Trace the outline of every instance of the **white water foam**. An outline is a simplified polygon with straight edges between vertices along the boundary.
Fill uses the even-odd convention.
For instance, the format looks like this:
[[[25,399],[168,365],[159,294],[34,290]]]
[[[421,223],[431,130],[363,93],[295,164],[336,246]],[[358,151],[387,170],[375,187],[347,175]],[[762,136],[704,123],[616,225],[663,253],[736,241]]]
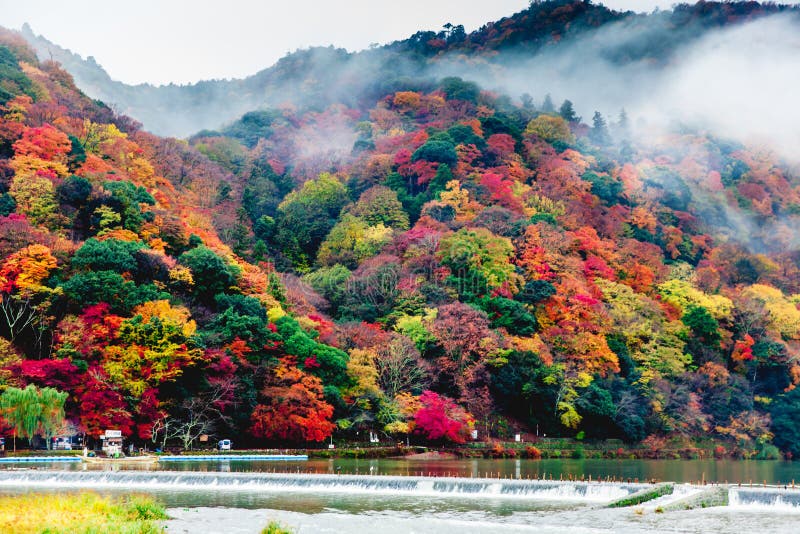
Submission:
[[[729,507],[737,509],[750,510],[793,512],[800,513],[800,489],[790,489],[768,488],[753,489],[747,488],[730,488],[729,493]]]
[[[703,492],[703,488],[690,484],[674,484],[672,494],[662,495],[639,506],[645,510],[652,511],[659,507],[667,506],[682,499],[696,495]]]
[[[158,472],[152,473],[129,471],[20,471],[0,471],[0,486],[19,487],[120,488],[146,490],[278,492],[399,495],[433,497],[500,498],[553,501],[577,501],[597,503],[608,502],[627,496],[647,486],[640,484],[627,484],[575,482],[421,477],[249,473]]]

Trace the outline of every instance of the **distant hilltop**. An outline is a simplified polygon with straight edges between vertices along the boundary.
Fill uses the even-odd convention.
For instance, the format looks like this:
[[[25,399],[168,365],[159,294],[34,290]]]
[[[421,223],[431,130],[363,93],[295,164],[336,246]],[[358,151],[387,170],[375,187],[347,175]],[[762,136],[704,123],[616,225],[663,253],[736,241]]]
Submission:
[[[32,46],[41,60],[52,59],[62,64],[86,94],[141,122],[147,130],[160,135],[185,137],[204,129],[216,129],[251,110],[288,104],[324,106],[337,102],[353,105],[386,93],[403,78],[427,75],[437,78],[453,73],[480,82],[488,70],[542,54],[558,52],[581,40],[593,40],[591,48],[602,48],[602,58],[619,65],[643,62],[658,68],[669,63],[676,52],[712,31],[780,13],[799,13],[798,7],[754,2],[700,2],[694,5],[680,4],[669,10],[655,12],[649,15],[615,11],[598,4],[579,0],[533,1],[528,8],[509,17],[487,23],[475,32],[465,33],[463,26],[446,24],[440,31],[420,31],[406,39],[377,48],[353,53],[331,47],[299,50],[288,55],[274,65],[243,79],[202,81],[194,84],[155,86],[149,84],[129,85],[113,80],[92,56],[84,58],[36,34],[26,23],[20,33]],[[626,39],[608,40],[603,32],[610,28],[625,30]],[[558,87],[540,87],[542,93],[555,91]]]

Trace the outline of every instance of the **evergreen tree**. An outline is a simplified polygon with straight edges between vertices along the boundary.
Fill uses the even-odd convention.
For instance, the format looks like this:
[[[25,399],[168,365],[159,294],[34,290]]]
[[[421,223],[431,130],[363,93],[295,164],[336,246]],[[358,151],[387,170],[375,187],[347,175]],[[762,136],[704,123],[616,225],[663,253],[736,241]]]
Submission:
[[[230,239],[234,253],[242,257],[246,257],[253,243],[253,239],[246,223],[248,217],[246,211],[242,208],[237,209],[237,223],[232,227]]]
[[[560,108],[559,113],[564,120],[571,123],[577,123],[581,121],[581,117],[577,116],[571,101],[567,99],[563,103]]]
[[[610,144],[611,140],[608,130],[607,124],[600,111],[595,111],[593,118],[593,124],[589,134],[590,139],[597,145],[606,145]]]
[[[548,93],[545,97],[542,106],[542,112],[547,113],[551,113],[555,111],[555,108],[550,94]]]
[[[622,139],[628,139],[630,134],[630,128],[629,119],[626,111],[623,107],[620,111],[617,123],[616,128],[619,134]]]
[[[535,111],[535,107],[532,96],[528,93],[523,93],[521,96],[521,101],[523,109],[527,111]]]
[[[629,127],[629,119],[626,111],[623,107],[620,111],[617,125],[621,129],[627,130]]]
[[[777,397],[771,406],[772,428],[775,435],[774,441],[777,446],[795,456],[800,456],[800,421],[797,416],[800,411],[800,389],[796,388]]]

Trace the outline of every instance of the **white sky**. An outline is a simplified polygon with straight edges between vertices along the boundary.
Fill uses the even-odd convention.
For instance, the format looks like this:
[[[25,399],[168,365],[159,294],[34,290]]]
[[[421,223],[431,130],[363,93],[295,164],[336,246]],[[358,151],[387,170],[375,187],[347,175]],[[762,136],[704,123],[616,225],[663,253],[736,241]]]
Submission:
[[[244,77],[269,66],[288,52],[311,46],[332,44],[352,51],[404,38],[421,29],[439,30],[444,23],[463,24],[468,32],[488,22],[510,15],[528,6],[528,0],[228,0],[138,0],[127,2],[110,0],[0,0],[0,25],[17,30],[27,21],[36,33],[85,57],[94,56],[113,78],[128,83],[188,83],[204,79]],[[605,0],[605,4],[614,8],[649,12],[655,7],[668,8],[674,0]]]

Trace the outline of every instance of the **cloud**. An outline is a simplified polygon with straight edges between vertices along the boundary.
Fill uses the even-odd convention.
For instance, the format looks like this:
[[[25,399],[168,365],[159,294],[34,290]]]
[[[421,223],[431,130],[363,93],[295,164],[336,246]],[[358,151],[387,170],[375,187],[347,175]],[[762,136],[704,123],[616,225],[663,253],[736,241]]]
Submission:
[[[800,108],[797,104],[796,88],[800,86],[800,35],[797,18],[789,16],[775,16],[709,35],[690,49],[677,65],[666,70],[661,78],[662,82],[649,102],[641,102],[638,111],[642,114],[666,119],[676,118],[691,126],[706,128],[721,136],[733,138],[745,143],[770,146],[788,159],[800,160]]]
[[[745,143],[769,146],[786,158],[800,161],[800,107],[796,103],[795,88],[800,87],[800,21],[796,15],[774,15],[751,22],[711,32],[698,40],[694,29],[671,30],[666,18],[619,22],[585,34],[572,41],[534,55],[519,51],[505,52],[491,62],[466,62],[455,56],[442,60],[435,69],[437,75],[460,75],[485,87],[518,96],[527,92],[540,102],[545,94],[551,94],[557,106],[562,99],[572,99],[578,112],[588,121],[596,109],[613,118],[624,107],[634,123],[645,121],[651,127],[678,123],[710,131],[716,135]],[[654,57],[650,52],[637,57],[637,50],[653,50],[653,44],[669,38],[663,47],[673,52]]]

